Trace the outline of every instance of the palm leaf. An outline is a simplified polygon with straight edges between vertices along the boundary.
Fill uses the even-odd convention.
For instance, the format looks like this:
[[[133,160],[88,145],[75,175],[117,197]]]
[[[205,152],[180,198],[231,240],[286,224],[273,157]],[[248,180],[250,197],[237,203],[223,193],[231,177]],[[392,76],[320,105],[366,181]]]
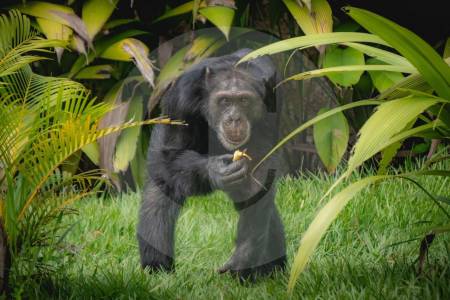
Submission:
[[[317,247],[321,239],[330,225],[353,197],[367,186],[383,179],[389,178],[389,176],[370,176],[351,184],[337,194],[319,211],[301,239],[300,246],[294,259],[288,285],[288,291],[292,292],[296,282],[301,273],[305,268],[312,254]]]
[[[310,34],[310,35],[292,38],[281,41],[268,45],[251,52],[242,58],[238,63],[238,64],[258,57],[264,55],[274,54],[295,49],[302,49],[310,47],[330,44],[350,42],[361,42],[374,43],[382,45],[389,46],[384,40],[375,35],[364,33],[333,32],[335,33]]]
[[[346,13],[351,17],[368,31],[379,36],[393,47],[416,67],[419,72],[436,92],[442,97],[450,99],[450,68],[433,48],[422,39],[412,32],[405,28],[389,20],[371,12],[365,10],[352,7],[346,7]]]

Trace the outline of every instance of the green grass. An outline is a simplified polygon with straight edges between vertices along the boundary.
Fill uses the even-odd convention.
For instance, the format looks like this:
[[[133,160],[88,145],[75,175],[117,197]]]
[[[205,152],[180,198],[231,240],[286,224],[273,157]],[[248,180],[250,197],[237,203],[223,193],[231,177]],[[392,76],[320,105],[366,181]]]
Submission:
[[[219,275],[216,271],[232,252],[237,216],[230,203],[221,192],[209,196],[190,199],[184,209],[178,223],[176,245],[176,273],[147,274],[140,269],[135,232],[140,195],[132,194],[112,199],[87,199],[76,204],[80,215],[71,217],[67,222],[76,222],[66,240],[74,254],[53,277],[53,284],[45,286],[35,297],[43,298],[106,299],[134,298],[143,299],[285,299],[289,272],[275,274],[273,278],[260,280],[254,284],[242,285],[228,275]],[[306,271],[302,274],[294,292],[294,298],[315,299],[408,299],[412,298],[433,299],[450,299],[450,235],[437,236],[430,249],[424,271],[421,275],[416,275],[419,240],[394,246],[389,245],[415,238],[421,238],[430,226],[447,222],[445,215],[420,191],[408,181],[388,181],[366,190],[355,198],[334,223],[319,246]],[[288,178],[279,183],[277,201],[285,226],[290,266],[302,235],[315,214],[320,197],[332,183],[335,178],[323,176],[296,179]],[[430,177],[420,179],[424,186],[436,195],[450,196],[449,179]]]

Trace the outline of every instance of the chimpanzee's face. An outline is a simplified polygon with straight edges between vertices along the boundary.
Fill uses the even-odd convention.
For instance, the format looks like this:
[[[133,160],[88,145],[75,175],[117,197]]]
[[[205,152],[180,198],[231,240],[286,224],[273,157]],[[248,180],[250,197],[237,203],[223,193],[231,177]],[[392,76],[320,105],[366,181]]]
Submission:
[[[207,81],[206,85],[208,94],[208,120],[209,124],[215,131],[222,145],[228,150],[235,150],[245,145],[250,139],[252,132],[252,126],[266,114],[266,108],[261,93],[256,90],[263,90],[257,86],[260,82],[244,71],[240,70],[233,69],[206,75]]]

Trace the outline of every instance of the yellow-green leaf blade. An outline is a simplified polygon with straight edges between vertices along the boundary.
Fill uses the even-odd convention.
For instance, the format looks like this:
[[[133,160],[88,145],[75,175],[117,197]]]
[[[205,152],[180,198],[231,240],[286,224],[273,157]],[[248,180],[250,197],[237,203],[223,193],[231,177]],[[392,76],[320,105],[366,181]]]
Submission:
[[[377,111],[368,119],[361,129],[359,134],[359,138],[354,147],[353,153],[349,160],[348,167],[346,174],[348,175],[365,161],[386,147],[386,143],[395,135],[401,131],[405,126],[425,110],[429,107],[439,102],[436,98],[419,97],[415,96],[394,100],[384,103],[378,107]]]
[[[118,1],[119,0],[88,0],[83,4],[82,13],[82,19],[86,26],[87,32],[91,39],[93,39],[97,33],[98,33],[109,18],[113,12]]]
[[[342,112],[339,112],[315,124],[313,128],[313,133],[314,143],[320,158],[328,171],[330,173],[334,172],[337,166],[341,160],[346,150],[349,138],[349,127],[346,118]],[[320,115],[329,109],[321,109],[318,114]]]
[[[228,41],[228,39],[230,30],[233,22],[235,11],[229,7],[219,6],[212,6],[199,9],[199,13],[205,17],[221,31],[225,36]]]
[[[450,99],[450,68],[433,48],[422,39],[412,32],[385,18],[365,10],[347,6],[346,10],[349,16],[351,17],[367,30],[379,36],[388,43],[413,64],[426,80],[435,90],[440,96],[445,98]]]
[[[344,32],[333,32],[329,33],[315,34],[292,38],[277,42],[260,48],[251,52],[242,58],[238,63],[241,63],[260,56],[274,54],[299,48],[303,49],[309,47],[338,43],[351,42],[361,42],[374,43],[388,46],[388,44],[376,35],[364,33]]]
[[[334,196],[318,213],[301,239],[300,246],[294,259],[288,285],[288,289],[291,293],[299,276],[306,266],[311,256],[328,228],[351,199],[364,188],[380,180],[388,178],[388,176],[370,176],[349,185],[343,190]]]
[[[324,58],[323,63],[323,68],[328,68],[341,66],[358,65],[364,65],[365,63],[364,57],[363,53],[355,49],[349,47],[347,48],[342,48],[338,46],[334,45],[327,48]],[[346,72],[330,72],[327,76],[330,80],[336,84],[346,87],[356,84],[359,80],[361,75],[362,75],[363,71],[348,71]]]
[[[282,0],[302,30],[306,35],[329,32],[331,32],[333,23],[332,18],[331,8],[326,0],[311,0],[309,8],[305,5],[300,5],[299,1],[291,0]]]

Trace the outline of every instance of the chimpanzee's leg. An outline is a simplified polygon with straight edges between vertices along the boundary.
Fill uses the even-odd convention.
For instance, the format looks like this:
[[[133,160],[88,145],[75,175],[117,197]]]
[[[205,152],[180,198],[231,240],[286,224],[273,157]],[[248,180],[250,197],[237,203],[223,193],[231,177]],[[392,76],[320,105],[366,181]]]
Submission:
[[[139,244],[141,263],[143,268],[147,267],[151,270],[173,270],[174,266],[174,237],[176,221],[179,215],[181,205],[166,196],[155,183],[150,180],[146,184],[143,195],[143,199],[140,210],[138,227],[137,232],[137,236]]]
[[[218,272],[230,272],[237,275],[242,279],[253,279],[258,275],[266,275],[272,273],[276,268],[283,269],[286,261],[285,239],[283,226],[274,202],[275,188],[273,185],[268,191],[261,193],[249,203],[248,200],[241,198],[247,195],[248,187],[240,192],[234,192],[230,194],[239,212],[239,218],[235,251],[229,260]]]

